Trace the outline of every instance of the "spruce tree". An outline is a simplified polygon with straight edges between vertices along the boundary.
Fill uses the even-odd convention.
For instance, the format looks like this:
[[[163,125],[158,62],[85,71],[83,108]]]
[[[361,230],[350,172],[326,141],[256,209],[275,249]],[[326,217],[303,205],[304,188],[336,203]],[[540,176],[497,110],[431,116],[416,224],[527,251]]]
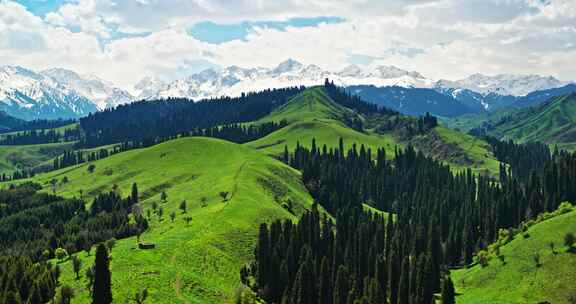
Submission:
[[[131,199],[133,204],[137,204],[139,201],[138,192],[138,188],[136,183],[134,183],[132,184],[131,195]]]
[[[340,266],[337,273],[336,280],[334,287],[333,296],[333,304],[347,304],[348,291],[350,283],[350,279],[347,268],[343,266]]]
[[[410,281],[410,270],[411,272],[410,266],[409,257],[405,257],[403,261],[401,269],[400,281],[399,282],[397,294],[397,304],[410,304],[410,287],[409,289]]]
[[[443,281],[442,288],[442,304],[455,304],[455,292],[454,288],[453,283],[450,276],[446,276]]]
[[[108,304],[112,303],[111,278],[111,274],[109,268],[109,258],[107,249],[105,245],[101,243],[97,248],[95,260],[95,264],[94,283],[92,293],[92,304]]]

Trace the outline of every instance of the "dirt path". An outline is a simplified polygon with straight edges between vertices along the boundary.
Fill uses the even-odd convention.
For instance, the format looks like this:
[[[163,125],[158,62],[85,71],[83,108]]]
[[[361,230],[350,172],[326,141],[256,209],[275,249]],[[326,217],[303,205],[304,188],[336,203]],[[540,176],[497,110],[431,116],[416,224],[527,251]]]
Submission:
[[[181,276],[180,272],[178,272],[175,279],[174,286],[175,294],[178,299],[182,301],[182,303],[190,303],[182,294],[182,289],[183,285]],[[170,263],[175,264],[176,260],[176,256],[172,255],[170,259]]]
[[[234,181],[234,185],[232,190],[230,194],[230,198],[227,200],[231,200],[236,193],[237,192],[238,184],[239,181],[238,180],[239,176],[247,163],[248,163],[248,161],[244,161],[235,173],[233,180]]]

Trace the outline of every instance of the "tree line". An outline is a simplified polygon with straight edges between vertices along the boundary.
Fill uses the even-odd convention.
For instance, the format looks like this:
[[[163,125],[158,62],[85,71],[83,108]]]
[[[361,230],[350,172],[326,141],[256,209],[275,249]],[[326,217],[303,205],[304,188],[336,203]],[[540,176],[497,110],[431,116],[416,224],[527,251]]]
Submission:
[[[94,200],[89,209],[85,207],[85,202],[79,199],[64,199],[55,195],[37,192],[40,187],[36,184],[28,183],[0,191],[0,224],[0,255],[10,255],[27,256],[36,261],[55,257],[57,249],[62,248],[69,254],[90,248],[93,244],[113,238],[117,239],[135,235],[147,229],[148,225],[147,220],[141,215],[135,215],[132,222],[129,215],[135,202],[130,198],[122,198],[114,191],[98,195]]]
[[[335,223],[327,216],[321,216],[315,204],[310,212],[305,213],[296,224],[289,220],[272,222],[270,226],[262,224],[260,228],[254,263],[242,269],[241,279],[269,303],[321,303],[325,304],[372,303],[410,303],[429,304],[434,303],[433,294],[441,291],[443,281],[447,286],[443,289],[450,289],[449,273],[441,265],[443,257],[442,246],[438,233],[438,227],[432,219],[426,227],[414,228],[394,220],[393,216],[367,212],[356,206],[350,206],[338,211]],[[445,295],[444,300],[454,299],[453,286],[452,292]]]
[[[78,140],[80,137],[80,130],[77,128],[66,128],[63,133],[56,130],[57,129],[39,130],[33,130],[3,135],[0,138],[0,145],[31,145],[38,144],[55,143]]]
[[[164,138],[178,135],[183,132],[188,132],[196,128],[205,129],[220,125],[225,125],[253,121],[265,116],[277,107],[285,103],[292,97],[302,91],[305,87],[293,87],[280,89],[266,90],[259,92],[244,94],[235,98],[225,97],[195,102],[186,99],[176,98],[154,101],[142,101],[119,106],[115,108],[95,113],[80,119],[80,124],[85,134],[80,143],[81,147],[92,147],[129,141],[141,141],[156,142],[158,138]]]
[[[58,128],[63,126],[70,125],[77,121],[73,119],[40,119],[29,121],[19,119],[9,116],[4,112],[0,112],[0,117],[2,120],[3,125],[7,126],[8,128],[0,130],[0,134],[3,133],[9,133],[19,131],[42,130]],[[5,122],[10,121],[7,123]]]

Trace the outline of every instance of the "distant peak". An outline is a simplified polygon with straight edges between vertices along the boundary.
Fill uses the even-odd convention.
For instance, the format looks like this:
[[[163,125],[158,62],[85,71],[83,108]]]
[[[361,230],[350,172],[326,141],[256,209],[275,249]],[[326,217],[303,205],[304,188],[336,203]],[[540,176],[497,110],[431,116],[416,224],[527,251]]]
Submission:
[[[290,58],[280,63],[274,70],[275,73],[282,73],[292,71],[299,69],[303,67],[303,64],[293,59]]]

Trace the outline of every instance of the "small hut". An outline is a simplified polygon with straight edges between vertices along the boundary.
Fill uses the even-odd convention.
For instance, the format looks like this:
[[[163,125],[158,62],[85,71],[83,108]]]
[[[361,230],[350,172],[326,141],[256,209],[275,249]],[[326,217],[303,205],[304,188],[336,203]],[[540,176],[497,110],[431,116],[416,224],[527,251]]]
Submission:
[[[138,245],[139,249],[147,250],[148,249],[153,249],[155,248],[155,244],[151,243],[140,242]]]

